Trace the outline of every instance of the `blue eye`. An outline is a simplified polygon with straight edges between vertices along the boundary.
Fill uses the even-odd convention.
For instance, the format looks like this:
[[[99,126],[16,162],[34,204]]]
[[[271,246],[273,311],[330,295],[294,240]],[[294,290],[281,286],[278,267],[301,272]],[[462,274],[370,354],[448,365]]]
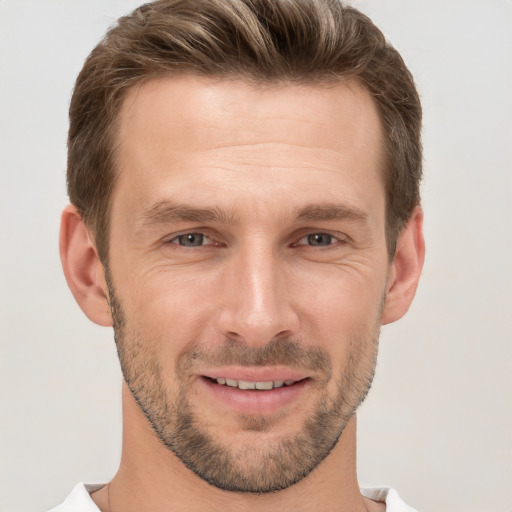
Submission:
[[[306,236],[307,244],[313,246],[322,247],[331,245],[336,239],[332,235],[325,233],[315,233]]]
[[[327,247],[335,244],[340,241],[337,237],[328,233],[319,232],[317,233],[312,233],[303,237],[299,239],[296,245],[306,245],[314,247]]]
[[[177,236],[169,241],[174,244],[186,247],[198,247],[206,244],[210,239],[201,233],[188,233],[181,235]]]

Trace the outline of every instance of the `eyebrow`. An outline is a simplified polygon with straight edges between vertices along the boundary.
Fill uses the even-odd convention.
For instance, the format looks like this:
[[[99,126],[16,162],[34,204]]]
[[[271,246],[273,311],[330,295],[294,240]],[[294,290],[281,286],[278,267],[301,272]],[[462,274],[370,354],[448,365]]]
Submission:
[[[144,209],[138,219],[144,225],[171,223],[176,222],[217,222],[225,224],[233,223],[237,220],[233,213],[227,212],[216,207],[200,208],[192,207],[188,205],[171,202],[164,200]]]
[[[152,225],[181,222],[189,222],[208,223],[215,222],[223,224],[235,224],[238,219],[234,212],[230,212],[216,207],[199,208],[164,200],[156,203],[144,209],[137,219],[142,225]],[[311,204],[294,211],[295,222],[308,222],[337,221],[342,220],[365,223],[369,220],[367,213],[360,209],[350,205],[333,203],[322,203],[320,204]]]
[[[325,204],[315,204],[309,205],[296,211],[296,220],[304,222],[331,221],[343,220],[366,223],[368,220],[368,214],[359,208],[343,204],[331,203]]]

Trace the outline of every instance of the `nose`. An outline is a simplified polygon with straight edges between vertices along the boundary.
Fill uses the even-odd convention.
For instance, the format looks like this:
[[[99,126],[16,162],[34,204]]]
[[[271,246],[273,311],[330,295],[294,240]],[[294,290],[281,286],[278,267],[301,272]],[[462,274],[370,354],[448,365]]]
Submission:
[[[273,248],[263,244],[254,243],[233,255],[224,273],[222,310],[219,317],[219,327],[223,335],[231,339],[240,341],[254,347],[263,346],[276,337],[286,338],[297,334],[299,326],[299,318],[292,300],[290,284],[287,279],[286,264]]]

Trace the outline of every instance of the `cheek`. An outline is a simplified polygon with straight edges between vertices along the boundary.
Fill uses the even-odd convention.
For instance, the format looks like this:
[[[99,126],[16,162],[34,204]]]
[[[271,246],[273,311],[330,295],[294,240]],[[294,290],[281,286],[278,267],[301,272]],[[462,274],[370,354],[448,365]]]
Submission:
[[[213,301],[209,297],[209,292],[215,285],[212,279],[190,272],[166,272],[161,270],[153,273],[145,273],[124,287],[125,291],[123,303],[129,323],[144,335],[146,341],[152,344],[159,353],[175,356],[193,344],[197,343],[200,338],[211,331],[211,320],[215,310]]]
[[[325,349],[331,357],[335,376],[344,373],[350,358],[357,358],[359,352],[363,351],[369,354],[375,350],[375,342],[380,326],[380,316],[385,286],[385,277],[371,273],[356,273],[337,268],[331,270],[328,277],[304,280],[301,288],[297,290],[297,297],[303,298],[300,307],[302,338],[305,343],[318,345]]]
[[[349,331],[373,321],[381,303],[386,284],[385,272],[378,271],[368,266],[364,269],[354,270],[353,266],[341,265],[315,269],[315,272],[304,270],[297,272],[292,280],[294,291],[293,295],[296,297],[297,307],[301,309],[303,315],[318,320],[317,328],[323,326],[328,329],[333,329],[332,334],[343,325]]]
[[[148,265],[144,268],[125,268],[114,281],[130,324],[164,357],[175,357],[195,344],[212,345],[223,341],[223,333],[219,331],[217,322],[224,308],[235,305],[244,298],[245,291],[241,289],[238,281],[234,283],[229,265],[193,265],[177,267],[154,266]],[[323,347],[338,361],[344,361],[350,340],[356,337],[366,336],[373,331],[385,282],[384,271],[375,268],[375,262],[369,257],[337,264],[323,264],[308,262],[281,261],[275,285],[267,288],[277,294],[277,300],[286,302],[286,307],[293,309],[299,318],[300,331],[295,334],[305,343]],[[122,280],[121,274],[131,278]]]

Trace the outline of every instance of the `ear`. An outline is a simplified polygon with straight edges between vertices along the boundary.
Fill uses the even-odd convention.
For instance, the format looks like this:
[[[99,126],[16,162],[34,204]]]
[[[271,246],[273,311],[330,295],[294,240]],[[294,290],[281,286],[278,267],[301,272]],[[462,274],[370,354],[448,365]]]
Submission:
[[[408,310],[415,295],[425,257],[425,246],[423,234],[423,210],[418,206],[413,212],[407,224],[398,237],[395,255],[391,266],[388,280],[386,300],[382,315],[382,325],[391,323],[401,318]]]
[[[66,280],[75,299],[82,310],[89,319],[97,324],[104,326],[112,326],[112,321],[108,299],[108,292],[103,267],[99,259],[95,245],[87,227],[74,206],[68,205],[64,210],[61,217],[60,242],[60,256]]]

